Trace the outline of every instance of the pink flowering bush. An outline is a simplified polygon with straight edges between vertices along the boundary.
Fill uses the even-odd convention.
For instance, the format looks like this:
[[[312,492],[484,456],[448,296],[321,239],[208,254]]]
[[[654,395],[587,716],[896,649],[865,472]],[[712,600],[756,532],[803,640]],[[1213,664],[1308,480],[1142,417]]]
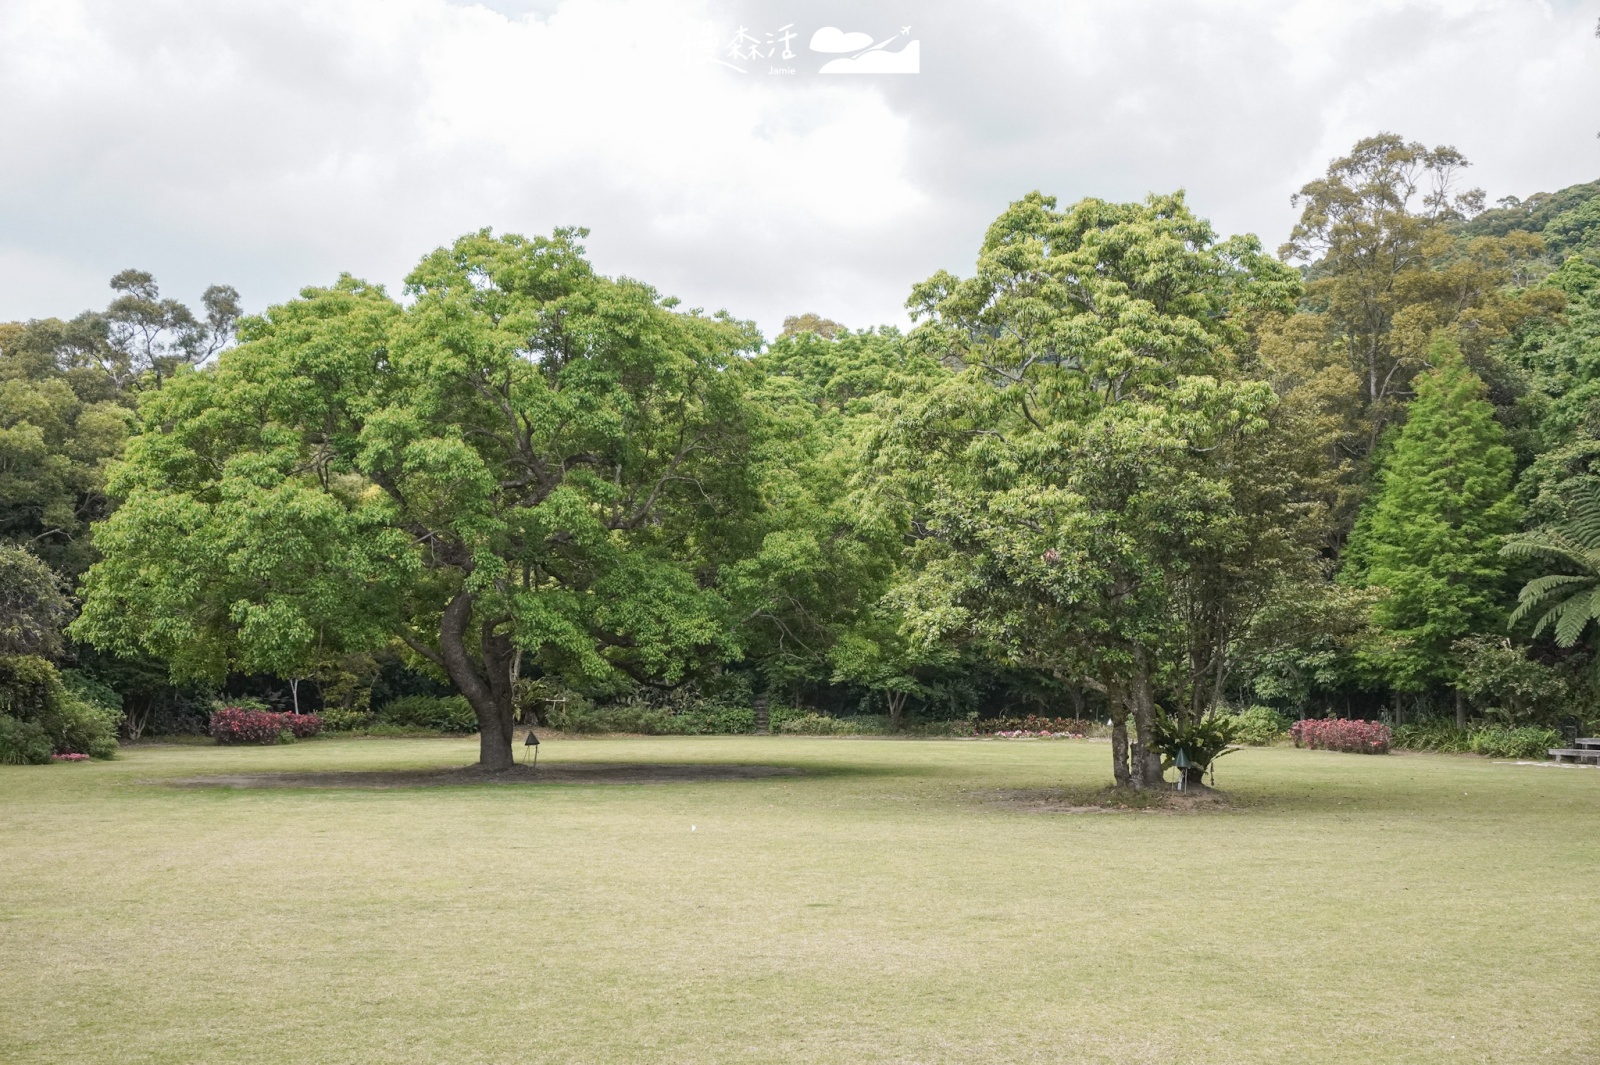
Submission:
[[[1296,747],[1368,754],[1384,754],[1390,751],[1392,739],[1390,727],[1378,722],[1332,718],[1317,720],[1309,719],[1296,722],[1289,730]]]
[[[317,714],[278,713],[228,706],[215,711],[210,717],[210,734],[220,744],[269,744],[282,742],[284,733],[296,739],[317,735],[323,723]]]
[[[56,753],[51,755],[52,761],[70,762],[88,761],[89,755],[81,753]]]

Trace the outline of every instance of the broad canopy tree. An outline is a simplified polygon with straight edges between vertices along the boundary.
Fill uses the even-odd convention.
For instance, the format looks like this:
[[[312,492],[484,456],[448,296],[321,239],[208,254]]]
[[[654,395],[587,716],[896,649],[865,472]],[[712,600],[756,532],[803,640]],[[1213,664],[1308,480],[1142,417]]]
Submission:
[[[871,453],[885,492],[901,501],[913,539],[913,577],[894,594],[910,632],[927,644],[968,639],[1004,662],[1052,672],[1062,683],[1085,682],[1105,692],[1113,723],[1113,766],[1118,783],[1151,786],[1161,779],[1161,759],[1154,748],[1158,687],[1165,687],[1176,710],[1222,666],[1206,655],[1193,676],[1190,635],[1227,644],[1248,620],[1224,615],[1254,601],[1230,590],[1241,570],[1229,557],[1272,533],[1277,514],[1245,519],[1228,456],[1241,440],[1267,431],[1275,398],[1269,386],[1240,373],[1244,317],[1253,310],[1288,307],[1300,291],[1295,273],[1263,254],[1252,237],[1219,241],[1177,194],[1128,205],[1088,199],[1060,212],[1052,199],[1035,193],[1014,204],[990,227],[971,279],[941,273],[914,289],[912,348],[959,371],[896,409]],[[1211,634],[1190,633],[1200,615]],[[1187,618],[1183,602],[1203,609]],[[1293,546],[1279,557],[1304,556]]]
[[[642,283],[598,276],[582,256],[582,230],[558,230],[550,239],[472,234],[426,257],[407,279],[408,306],[349,276],[242,323],[241,344],[208,370],[180,372],[141,404],[142,424],[110,486],[125,502],[98,532],[103,559],[87,575],[85,605],[73,635],[116,650],[144,650],[167,658],[178,675],[215,678],[232,669],[294,675],[320,656],[374,649],[396,638],[451,679],[478,715],[481,765],[497,770],[512,765],[513,680],[519,670],[599,676],[618,671],[671,683],[702,658],[730,656],[737,646],[714,576],[755,493],[747,455],[754,416],[744,394],[753,329],[725,317],[682,312]]]

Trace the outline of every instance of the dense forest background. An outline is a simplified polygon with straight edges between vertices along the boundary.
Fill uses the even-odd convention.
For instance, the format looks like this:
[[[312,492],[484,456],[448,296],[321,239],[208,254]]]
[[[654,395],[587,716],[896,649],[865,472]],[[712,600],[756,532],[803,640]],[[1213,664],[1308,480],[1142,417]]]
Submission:
[[[909,333],[798,314],[770,341],[735,318],[684,310],[641,283],[595,275],[573,230],[533,240],[476,233],[422,260],[402,301],[351,278],[243,320],[236,291],[217,285],[191,311],[138,270],[117,275],[107,309],[0,326],[0,713],[84,748],[107,726],[128,737],[203,731],[215,700],[252,698],[360,728],[394,707],[459,696],[485,734],[534,719],[568,728],[748,730],[761,714],[880,718],[891,731],[1031,714],[1131,724],[1133,778],[1153,720],[1268,707],[1285,716],[1548,725],[1594,719],[1600,572],[1600,181],[1486,206],[1459,153],[1384,134],[1361,142],[1295,195],[1301,221],[1274,255],[1248,238],[1220,239],[1178,194],[1131,205],[1025,196],[994,222],[969,279],[939,274],[912,288]]]

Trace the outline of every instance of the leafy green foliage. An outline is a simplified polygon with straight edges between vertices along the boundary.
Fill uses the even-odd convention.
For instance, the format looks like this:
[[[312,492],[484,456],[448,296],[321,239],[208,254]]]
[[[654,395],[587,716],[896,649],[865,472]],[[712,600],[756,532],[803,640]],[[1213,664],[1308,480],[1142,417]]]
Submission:
[[[1186,772],[1188,781],[1200,783],[1203,775],[1216,759],[1228,753],[1239,732],[1239,719],[1218,707],[1200,718],[1188,719],[1160,713],[1157,717],[1154,748],[1162,758],[1164,767],[1175,767],[1181,751],[1187,763]]]
[[[852,721],[815,713],[803,713],[783,720],[776,726],[775,731],[785,734],[817,736],[844,735],[859,735],[863,731],[859,725]]]
[[[1476,730],[1471,734],[1470,749],[1475,753],[1494,758],[1529,759],[1545,759],[1549,750],[1561,746],[1560,734],[1553,729],[1525,726],[1516,728],[1498,727],[1488,727]]]
[[[1518,509],[1511,493],[1512,455],[1479,380],[1450,345],[1442,344],[1433,349],[1435,368],[1418,378],[1416,399],[1379,474],[1378,486],[1349,544],[1344,565],[1348,580],[1387,592],[1373,607],[1373,621],[1398,641],[1393,648],[1373,656],[1374,666],[1399,690],[1415,690],[1452,676],[1449,649],[1461,636],[1502,627],[1505,570],[1498,548],[1517,523]]]
[[[407,280],[414,301],[403,309],[380,289],[348,278],[244,323],[241,345],[223,355],[214,371],[180,372],[141,405],[141,426],[112,485],[127,500],[100,530],[101,561],[90,571],[76,636],[119,651],[146,651],[169,659],[176,675],[217,678],[232,669],[298,676],[324,655],[376,650],[396,638],[448,676],[477,712],[486,764],[509,766],[514,662],[551,674],[602,677],[614,671],[677,680],[696,664],[738,651],[724,600],[710,582],[755,495],[746,458],[752,414],[744,400],[747,369],[737,358],[754,336],[732,320],[677,313],[643,284],[598,277],[583,258],[579,231],[558,231],[551,239],[470,235],[426,257]]]
[[[1465,753],[1471,750],[1472,732],[1448,722],[1432,721],[1398,725],[1392,729],[1393,745],[1396,749],[1450,753]]]
[[[1284,567],[1310,557],[1287,514],[1296,490],[1259,493],[1230,476],[1271,427],[1272,390],[1239,374],[1239,353],[1249,342],[1240,322],[1253,311],[1285,307],[1299,292],[1298,278],[1245,237],[1221,242],[1176,194],[1127,205],[1087,199],[1062,212],[1037,192],[1012,205],[988,230],[974,277],[962,280],[942,272],[913,289],[913,349],[961,370],[887,410],[890,420],[869,453],[882,478],[883,495],[904,509],[914,534],[913,577],[891,596],[911,636],[926,645],[968,641],[988,657],[1070,678],[1090,677],[1109,693],[1114,720],[1136,719],[1131,775],[1124,746],[1112,745],[1119,778],[1154,784],[1160,770],[1150,749],[1155,678],[1176,683],[1187,715],[1194,715],[1229,672],[1234,640]]]
[[[471,733],[477,731],[477,720],[472,708],[462,696],[438,697],[415,695],[400,698],[387,703],[376,712],[378,720],[396,725],[448,733]]]
[[[1459,663],[1456,687],[1482,709],[1486,716],[1511,724],[1552,721],[1571,700],[1571,686],[1561,670],[1530,658],[1527,648],[1515,645],[1508,638],[1476,636],[1457,641],[1453,649]]]
[[[714,700],[687,702],[674,704],[635,699],[598,707],[586,700],[570,699],[551,712],[549,720],[551,727],[564,731],[583,733],[627,733],[652,735],[744,734],[754,730],[755,718],[753,708]]]
[[[60,674],[50,662],[36,656],[0,656],[0,713],[18,721],[38,725],[56,752],[86,754],[96,758],[112,758],[117,750],[116,730],[121,717],[120,704],[112,701],[98,701],[92,689],[83,695],[71,691],[64,685]]]
[[[1589,628],[1589,623],[1600,618],[1600,482],[1586,481],[1573,486],[1563,521],[1510,537],[1501,552],[1511,558],[1536,560],[1559,571],[1527,581],[1518,595],[1518,604],[1510,619],[1514,625],[1532,616],[1534,637],[1549,629],[1560,647],[1572,647]]]
[[[61,651],[61,626],[71,617],[71,605],[63,591],[60,579],[40,560],[22,548],[0,543],[0,655],[36,655],[53,656]]]
[[[5,714],[0,714],[0,764],[13,765],[38,765],[50,762],[53,751],[51,739],[42,726],[32,721],[22,721]]]
[[[1245,708],[1236,715],[1234,721],[1234,742],[1250,746],[1268,746],[1286,736],[1290,722],[1274,708],[1258,704],[1254,704]]]

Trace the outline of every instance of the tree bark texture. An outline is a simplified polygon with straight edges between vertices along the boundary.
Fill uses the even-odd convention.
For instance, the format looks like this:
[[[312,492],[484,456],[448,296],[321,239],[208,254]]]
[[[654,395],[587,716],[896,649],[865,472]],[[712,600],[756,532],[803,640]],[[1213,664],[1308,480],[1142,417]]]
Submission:
[[[1135,657],[1136,669],[1126,690],[1130,713],[1134,719],[1135,735],[1130,751],[1131,784],[1136,788],[1156,787],[1162,784],[1161,756],[1154,750],[1155,710],[1153,685],[1145,656],[1140,651]]]
[[[1121,788],[1132,784],[1129,765],[1129,746],[1127,728],[1127,706],[1125,689],[1120,683],[1108,681],[1106,685],[1109,714],[1111,720],[1113,767],[1115,784]]]
[[[481,622],[480,649],[482,669],[473,659],[467,645],[467,631],[472,618],[473,596],[464,590],[457,593],[443,613],[440,625],[440,652],[446,672],[473,709],[479,725],[481,767],[498,771],[508,769],[514,764],[512,745],[512,685],[510,673],[514,651],[509,635],[495,632],[494,621]]]

